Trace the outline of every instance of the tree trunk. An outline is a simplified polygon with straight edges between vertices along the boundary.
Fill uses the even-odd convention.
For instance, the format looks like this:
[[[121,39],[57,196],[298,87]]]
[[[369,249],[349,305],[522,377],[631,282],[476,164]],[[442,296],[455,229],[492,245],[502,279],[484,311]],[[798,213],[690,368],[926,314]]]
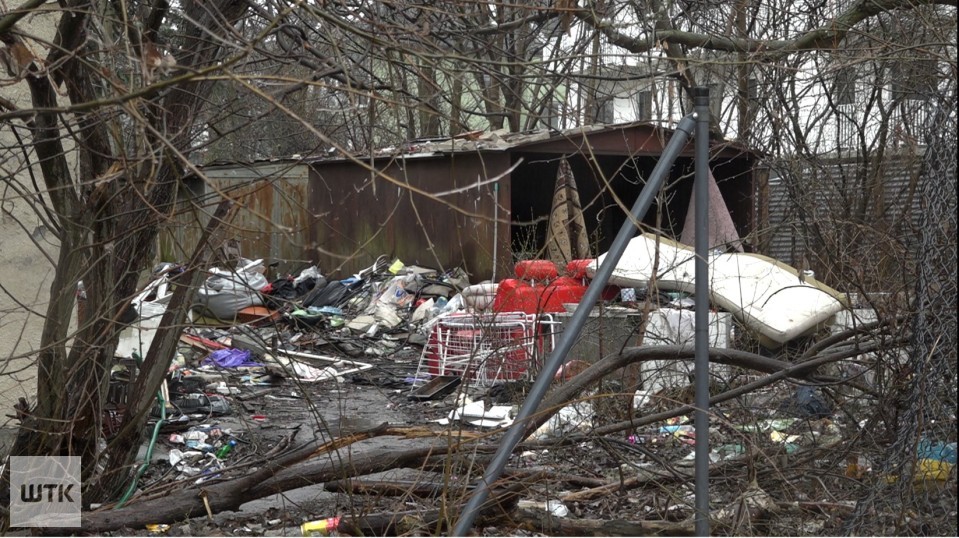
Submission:
[[[162,317],[150,348],[143,359],[143,364],[130,387],[126,409],[122,419],[120,430],[107,446],[102,458],[107,464],[108,471],[85,494],[99,501],[113,498],[121,493],[131,478],[129,471],[143,441],[145,425],[159,389],[166,375],[171,359],[174,355],[194,292],[203,280],[203,268],[208,265],[212,252],[211,245],[218,244],[217,236],[222,224],[231,220],[232,201],[224,200],[218,206],[211,217],[186,267],[185,272],[178,277],[178,283]]]
[[[94,476],[101,433],[101,418],[115,349],[124,317],[143,270],[153,262],[153,247],[161,220],[169,216],[187,150],[193,142],[192,127],[210,80],[195,81],[188,76],[163,88],[158,78],[131,76],[121,82],[104,59],[110,52],[95,48],[87,38],[88,19],[96,14],[83,2],[63,2],[54,45],[44,64],[51,67],[48,73],[29,72],[26,78],[36,111],[31,122],[32,144],[59,233],[60,252],[38,353],[37,404],[23,421],[11,455],[79,455],[83,460],[82,478],[95,484],[84,490],[84,502],[103,500],[116,492],[113,488],[101,489],[101,477]],[[185,4],[186,21],[179,38],[180,65],[198,69],[209,66],[220,55],[220,45],[211,45],[210,31],[224,33],[249,7],[240,0]],[[116,444],[109,463],[131,460],[138,447],[136,441],[154,390],[135,403],[141,408],[132,410],[126,429],[134,436]],[[83,279],[87,291],[86,317],[72,340],[67,337],[79,279]],[[168,11],[166,1],[152,5],[144,32],[155,31]],[[65,87],[69,102],[75,106],[70,121],[61,116],[55,83]],[[150,382],[145,387],[155,384],[156,372],[166,372],[172,353],[147,365]],[[139,30],[128,29],[116,37],[140,51]],[[102,99],[116,99],[116,114],[97,104]],[[7,45],[20,39],[4,30],[0,34]],[[126,468],[114,469],[108,464],[108,472],[124,478]],[[158,349],[170,349],[178,337],[173,327],[169,337],[172,343]],[[73,153],[66,152],[63,138],[71,138]],[[68,157],[77,161],[75,178]]]

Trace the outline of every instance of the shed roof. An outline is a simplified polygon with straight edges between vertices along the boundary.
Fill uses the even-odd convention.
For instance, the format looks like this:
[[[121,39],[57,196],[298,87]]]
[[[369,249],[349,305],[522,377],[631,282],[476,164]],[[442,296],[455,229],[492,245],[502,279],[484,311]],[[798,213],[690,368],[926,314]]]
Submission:
[[[332,147],[326,154],[298,155],[249,161],[230,161],[220,160],[205,164],[204,168],[230,167],[240,165],[255,165],[264,163],[303,162],[311,164],[385,158],[434,158],[457,153],[494,152],[518,152],[568,154],[584,152],[605,155],[655,156],[660,154],[675,130],[648,122],[628,122],[630,123],[590,125],[562,130],[542,130],[522,132],[510,132],[503,130],[464,133],[453,137],[416,139],[399,146],[392,146],[378,149],[371,153],[357,153],[348,155]],[[712,141],[714,156],[729,157],[758,156],[758,153],[736,142],[726,141]],[[692,155],[692,144],[683,152]]]

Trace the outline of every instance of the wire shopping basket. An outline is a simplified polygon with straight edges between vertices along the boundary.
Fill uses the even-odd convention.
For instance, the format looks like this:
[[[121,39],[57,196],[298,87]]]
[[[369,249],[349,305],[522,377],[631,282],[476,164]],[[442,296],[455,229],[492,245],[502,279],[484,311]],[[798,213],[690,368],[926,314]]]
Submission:
[[[416,379],[446,375],[457,375],[480,386],[490,386],[496,382],[514,380],[535,375],[546,356],[554,347],[554,322],[551,315],[528,314],[519,312],[500,312],[496,313],[454,313],[443,317],[434,325],[420,359]]]

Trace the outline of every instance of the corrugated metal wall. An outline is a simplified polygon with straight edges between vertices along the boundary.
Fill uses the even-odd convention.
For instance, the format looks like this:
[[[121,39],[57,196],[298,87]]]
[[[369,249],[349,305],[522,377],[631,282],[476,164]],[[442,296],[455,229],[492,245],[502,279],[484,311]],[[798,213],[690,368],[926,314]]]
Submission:
[[[588,136],[589,155],[599,155],[608,177],[619,177],[630,205],[661,151],[665,131],[643,123],[565,137],[539,138],[517,145],[462,151],[385,156],[364,161],[341,158],[250,164],[233,163],[203,168],[207,183],[195,179],[196,187],[182,196],[202,208],[178,213],[170,222],[159,247],[166,261],[186,260],[222,193],[237,199],[242,206],[226,236],[237,244],[241,256],[282,262],[280,270],[292,272],[315,262],[325,274],[348,275],[371,265],[381,255],[408,263],[444,269],[464,268],[474,283],[493,277],[503,278],[513,273],[511,223],[549,219],[556,170],[541,165],[584,151],[582,139]],[[752,168],[755,156],[737,147],[722,148],[714,157],[714,173],[741,236],[753,232]],[[692,186],[691,147],[676,164],[673,183],[680,185],[667,203],[667,220],[682,223]],[[616,208],[587,221],[588,230],[613,223],[617,229],[626,216],[614,203],[601,205]],[[540,201],[543,209],[527,216],[516,204],[537,206]],[[606,249],[600,244],[595,255]],[[608,188],[604,180],[597,188]]]
[[[765,250],[768,255],[795,266],[810,265],[808,246],[817,244],[819,238],[806,232],[812,229],[828,232],[836,228],[860,228],[851,237],[886,234],[909,248],[915,241],[921,209],[916,195],[922,156],[921,147],[918,152],[888,151],[881,157],[820,160],[814,163],[792,164],[775,167],[770,171],[766,192],[768,219]],[[812,257],[823,258],[820,252]]]

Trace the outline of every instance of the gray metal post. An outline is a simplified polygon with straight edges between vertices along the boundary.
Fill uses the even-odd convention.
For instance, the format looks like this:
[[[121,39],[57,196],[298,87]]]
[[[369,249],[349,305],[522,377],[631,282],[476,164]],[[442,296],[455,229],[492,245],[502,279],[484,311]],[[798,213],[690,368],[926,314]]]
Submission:
[[[708,224],[709,194],[708,190],[709,158],[709,90],[705,87],[693,87],[694,110],[696,117],[695,150],[695,181],[694,185],[695,215],[695,334],[695,411],[694,418],[695,440],[695,531],[698,536],[708,536],[710,531],[709,510],[709,418],[708,414],[709,398],[709,294],[708,253],[709,247]]]
[[[488,497],[491,485],[499,478],[513,450],[522,439],[526,426],[526,421],[536,410],[544,396],[555,374],[566,358],[615,267],[636,231],[635,223],[642,220],[668,174],[673,163],[692,134],[696,122],[691,115],[682,119],[666,146],[660,158],[631,210],[631,215],[626,220],[614,240],[602,263],[560,337],[559,341],[544,365],[510,428],[506,432],[483,477],[465,506],[453,529],[453,536],[465,536],[470,529],[482,505]]]

